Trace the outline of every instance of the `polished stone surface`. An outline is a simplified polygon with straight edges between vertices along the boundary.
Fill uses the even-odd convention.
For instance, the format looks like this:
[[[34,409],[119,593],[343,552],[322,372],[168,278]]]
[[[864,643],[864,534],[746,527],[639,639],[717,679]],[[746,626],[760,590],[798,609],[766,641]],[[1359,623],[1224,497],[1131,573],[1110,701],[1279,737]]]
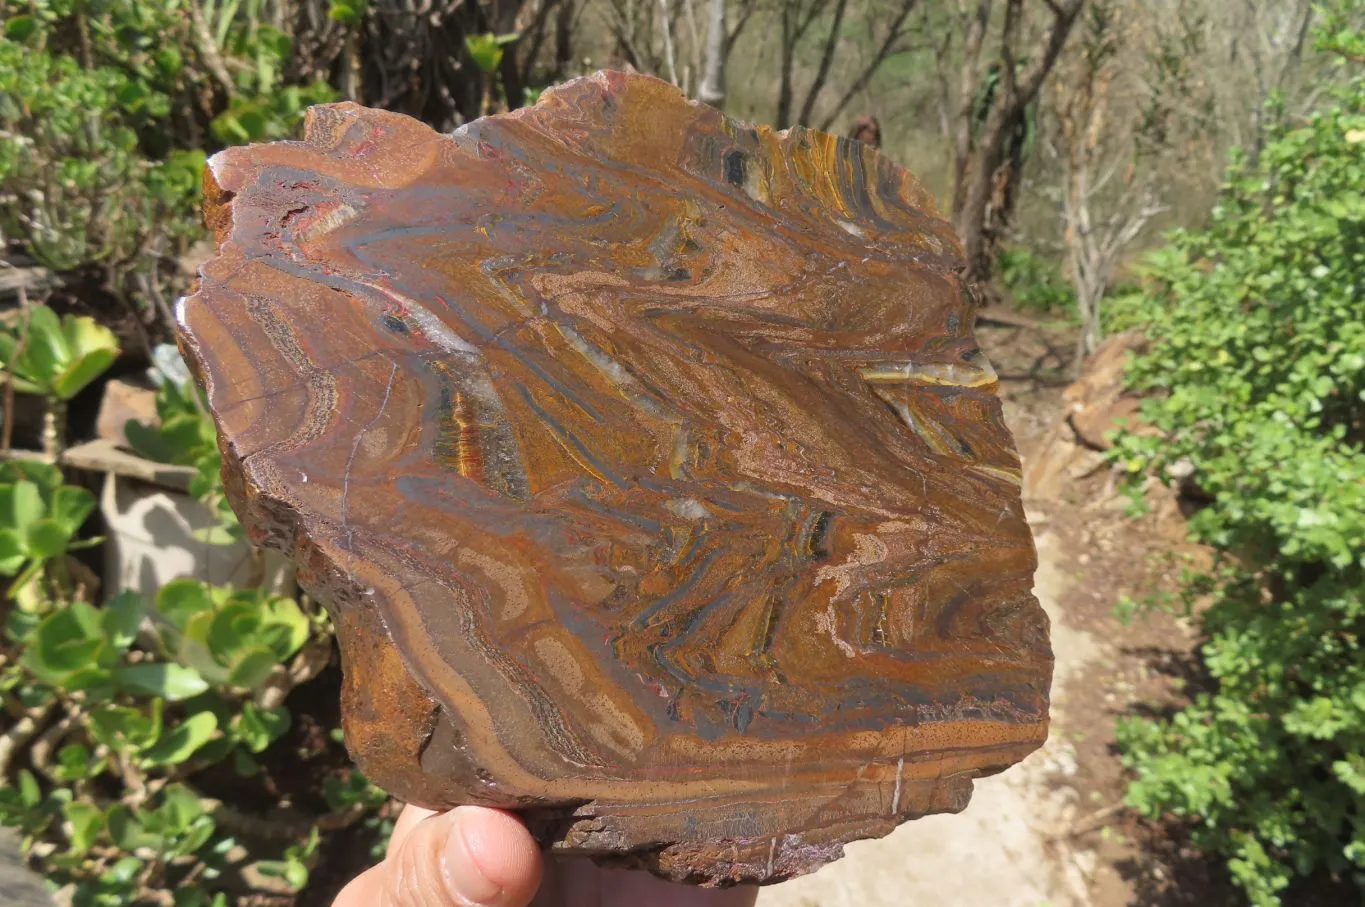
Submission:
[[[864,144],[800,129],[781,134],[733,121],[649,77],[605,72],[549,91],[534,108],[477,121],[446,137],[406,117],[344,104],[311,110],[305,141],[230,149],[209,162],[206,210],[220,247],[182,311],[182,348],[207,392],[224,441],[228,493],[254,540],[295,555],[301,582],[330,607],[343,651],[347,742],[366,774],[403,799],[433,808],[472,802],[519,808],[546,842],[703,884],[779,880],[836,859],[845,841],[885,834],[905,819],[965,807],[973,779],[1017,762],[1045,739],[1051,662],[1046,619],[1031,592],[1036,557],[1019,498],[1019,460],[1002,418],[995,374],[976,346],[957,242],[916,179]]]

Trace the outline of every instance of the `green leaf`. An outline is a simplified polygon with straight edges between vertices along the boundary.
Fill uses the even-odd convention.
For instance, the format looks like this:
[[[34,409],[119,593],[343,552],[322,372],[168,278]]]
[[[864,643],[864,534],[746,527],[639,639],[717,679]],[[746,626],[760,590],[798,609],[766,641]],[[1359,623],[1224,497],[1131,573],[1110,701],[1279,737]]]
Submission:
[[[159,836],[148,831],[139,815],[127,806],[122,804],[115,804],[106,811],[105,821],[111,840],[122,851],[131,853],[145,847],[155,850],[161,850],[163,839]]]
[[[256,870],[263,876],[278,878],[283,878],[287,867],[286,861],[280,860],[262,860],[255,863]]]
[[[28,525],[26,536],[26,544],[31,556],[42,559],[52,559],[64,553],[70,536],[66,528],[54,519],[39,519]]]
[[[200,694],[208,689],[209,685],[193,668],[171,663],[144,663],[122,666],[114,670],[113,675],[116,682],[125,689],[137,693],[162,697],[169,702],[184,700]]]
[[[5,37],[18,43],[25,43],[37,28],[37,19],[31,15],[20,15],[10,18],[5,24]]]
[[[285,879],[295,891],[301,890],[307,885],[310,873],[308,867],[301,862],[295,861],[289,861],[284,876]]]
[[[211,612],[214,606],[210,591],[204,583],[190,579],[178,579],[163,585],[157,594],[155,604],[156,610],[176,627],[184,629],[191,617],[204,612]]]
[[[182,784],[170,784],[163,793],[161,805],[158,810],[158,814],[165,822],[164,826],[168,833],[178,836],[188,831],[194,821],[204,815],[204,810],[198,798],[189,788]]]
[[[264,860],[255,862],[255,868],[262,875],[284,879],[295,891],[303,888],[307,883],[309,872],[305,864],[295,859],[284,860]]]
[[[11,484],[20,481],[28,481],[38,486],[41,496],[45,501],[50,499],[63,484],[65,478],[60,468],[54,465],[33,460],[20,459],[7,462],[0,462],[0,477],[6,483]]]
[[[42,801],[41,790],[33,774],[25,769],[19,771],[18,776],[19,783],[18,787],[21,804],[29,809],[36,809]]]
[[[180,451],[179,447],[157,426],[150,426],[136,420],[128,420],[124,427],[124,434],[134,452],[146,459],[161,463],[175,463]]]
[[[274,652],[267,648],[252,648],[241,655],[233,666],[227,679],[230,686],[246,689],[255,690],[267,680],[279,660]]]
[[[156,744],[143,753],[143,758],[146,763],[152,765],[174,765],[186,761],[201,747],[209,741],[217,730],[218,724],[216,716],[209,712],[201,712],[190,716],[178,725],[166,732]]]
[[[103,883],[114,885],[126,885],[134,881],[144,867],[143,861],[135,857],[125,857],[115,862],[111,867],[102,874],[100,878]]]
[[[11,486],[0,486],[0,520],[6,528],[11,528],[22,534],[26,534],[30,525],[46,516],[47,510],[38,487],[35,483],[22,479]]]
[[[251,141],[253,137],[242,124],[233,111],[229,110],[221,114],[210,123],[211,130],[218,139],[226,144],[243,144]]]
[[[245,701],[238,719],[237,728],[243,741],[251,752],[260,753],[289,729],[291,721],[289,712],[283,707],[266,710],[261,709],[249,701]]]
[[[234,772],[243,777],[252,777],[260,771],[260,764],[245,751],[237,747],[232,754]]]
[[[65,370],[57,376],[52,386],[53,393],[61,400],[69,400],[76,396],[84,387],[108,369],[113,363],[117,355],[117,350],[107,350],[89,352],[73,363]]]
[[[516,36],[498,36],[491,33],[466,36],[465,42],[466,51],[477,67],[485,74],[491,74],[497,70],[504,53],[503,46],[511,40],[515,40]]]
[[[96,663],[71,672],[61,680],[60,687],[68,693],[80,692],[84,693],[88,701],[94,702],[107,700],[115,693],[110,672],[103,664]],[[107,660],[103,656],[112,651],[107,647],[101,647],[97,656],[99,661]]]
[[[225,664],[234,664],[245,655],[244,649],[252,647],[265,609],[257,602],[238,600],[227,603],[218,609],[210,626],[206,642],[215,659]]]
[[[14,530],[6,528],[0,530],[0,575],[12,576],[18,572],[27,559],[27,548],[19,534]]]
[[[71,823],[70,845],[73,852],[77,854],[85,854],[93,844],[104,824],[104,813],[96,806],[87,802],[77,800],[67,804],[64,809],[67,820]]]
[[[53,491],[51,498],[50,517],[64,527],[68,535],[74,535],[81,527],[97,505],[96,497],[85,488],[63,485]]]
[[[100,651],[105,644],[96,610],[85,602],[74,602],[47,617],[35,632],[35,645],[25,652],[24,663],[41,678],[58,686],[73,672],[96,665]]]
[[[343,0],[332,0],[332,4],[328,9],[328,18],[336,22],[342,22],[346,25],[354,25],[360,21],[360,12],[352,5]]]
[[[30,311],[26,342],[19,363],[26,375],[42,386],[44,393],[51,393],[53,385],[69,357],[69,352],[59,319],[51,309],[45,306],[35,306]]]
[[[139,750],[153,744],[160,738],[162,730],[162,704],[160,700],[153,700],[151,714],[144,714],[140,709],[115,705],[106,705],[90,712],[89,729],[95,740],[115,751],[121,753],[128,749]]]
[[[113,332],[88,316],[73,317],[68,315],[62,328],[67,359],[59,373],[54,376],[52,390],[59,399],[69,400],[110,366],[118,355],[117,339]]]
[[[228,667],[214,656],[207,644],[206,640],[216,616],[214,611],[206,611],[194,615],[187,621],[183,633],[176,643],[174,649],[177,660],[194,668],[211,684],[227,684],[229,672]]]
[[[268,624],[263,639],[275,652],[279,660],[283,661],[299,651],[307,641],[310,631],[310,621],[293,599],[279,596],[270,598],[266,605],[266,620]]]
[[[213,836],[216,827],[214,823],[207,815],[198,820],[188,829],[174,849],[176,854],[181,855],[194,853],[207,844]]]
[[[58,764],[54,767],[53,774],[60,780],[69,782],[80,781],[98,775],[105,767],[105,760],[94,760],[88,746],[77,743],[64,746],[58,753]]]
[[[175,47],[163,47],[154,54],[154,61],[161,75],[168,79],[174,79],[183,70],[183,57]]]
[[[29,641],[42,622],[42,616],[15,608],[5,617],[4,635],[24,646],[29,645]]]
[[[124,591],[106,602],[102,609],[101,626],[111,645],[120,651],[126,650],[135,640],[147,608],[146,600],[138,593],[131,591]]]

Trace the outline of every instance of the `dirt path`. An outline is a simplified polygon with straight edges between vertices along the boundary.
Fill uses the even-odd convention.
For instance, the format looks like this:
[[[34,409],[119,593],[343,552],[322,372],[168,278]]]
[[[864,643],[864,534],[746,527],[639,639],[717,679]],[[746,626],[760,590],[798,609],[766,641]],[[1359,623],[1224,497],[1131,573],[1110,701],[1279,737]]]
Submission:
[[[1052,725],[1048,743],[1022,763],[999,775],[977,781],[971,803],[962,814],[934,816],[907,823],[886,838],[849,845],[845,858],[812,875],[763,890],[758,907],[1098,907],[1093,891],[1098,860],[1092,840],[1072,834],[1079,819],[1083,822],[1113,798],[1111,790],[1096,804],[1088,761],[1115,762],[1110,754],[1093,751],[1098,738],[1080,754],[1075,741],[1109,736],[1095,727],[1108,721],[1091,707],[1094,681],[1113,658],[1113,646],[1101,639],[1107,625],[1078,626],[1072,611],[1082,579],[1075,573],[1075,508],[1059,500],[1025,500],[1040,556],[1034,591],[1049,616],[1056,664],[1052,694]],[[1057,428],[1069,335],[1021,327],[978,325],[978,337],[999,372],[1006,417],[1027,465],[1045,447]],[[1119,883],[1102,906],[1131,903],[1127,885]]]
[[[0,907],[46,907],[51,903],[47,896],[41,879],[25,867],[19,854],[17,837],[9,828],[0,828]]]
[[[919,905],[962,907],[1081,907],[1088,904],[1085,853],[1074,854],[1055,838],[1072,823],[1078,808],[1076,791],[1064,782],[1076,769],[1076,755],[1065,734],[1067,692],[1102,649],[1092,634],[1069,626],[1059,608],[1068,575],[1059,567],[1055,539],[1044,527],[1037,534],[1040,562],[1035,591],[1052,621],[1052,636],[1057,662],[1053,693],[1053,731],[1046,745],[1012,770],[977,782],[970,806],[958,816],[933,816],[905,824],[886,838],[849,845],[846,858],[812,875],[761,891],[758,907],[915,907]]]
[[[1061,419],[1071,337],[1065,326],[978,323],[977,336],[999,373],[1006,416],[1024,460],[1026,475],[1048,477],[1029,487],[1025,501],[1040,556],[1034,591],[1049,615],[1056,662],[1049,742],[1022,763],[1001,775],[977,781],[972,802],[962,814],[911,821],[883,840],[850,844],[845,858],[817,873],[762,891],[759,907],[1221,907],[1242,902],[1229,887],[1224,870],[1192,849],[1179,829],[1148,823],[1122,808],[1127,779],[1116,751],[1115,721],[1136,712],[1156,713],[1181,701],[1190,682],[1197,682],[1197,635],[1191,623],[1174,614],[1152,613],[1131,623],[1120,619],[1114,606],[1127,595],[1137,599],[1173,586],[1182,570],[1199,562],[1200,553],[1185,541],[1185,522],[1174,492],[1148,488],[1152,509],[1139,519],[1129,513],[1102,456],[1079,442]]]

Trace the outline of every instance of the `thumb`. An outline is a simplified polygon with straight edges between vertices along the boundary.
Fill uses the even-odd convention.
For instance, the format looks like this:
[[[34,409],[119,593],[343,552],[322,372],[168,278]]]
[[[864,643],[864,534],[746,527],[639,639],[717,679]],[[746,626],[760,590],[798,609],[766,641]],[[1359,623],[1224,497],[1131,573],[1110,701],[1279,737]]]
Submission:
[[[523,824],[511,813],[479,807],[467,806],[419,820],[391,850],[385,860],[351,882],[335,900],[332,907],[526,907],[539,885],[543,862],[538,848]]]

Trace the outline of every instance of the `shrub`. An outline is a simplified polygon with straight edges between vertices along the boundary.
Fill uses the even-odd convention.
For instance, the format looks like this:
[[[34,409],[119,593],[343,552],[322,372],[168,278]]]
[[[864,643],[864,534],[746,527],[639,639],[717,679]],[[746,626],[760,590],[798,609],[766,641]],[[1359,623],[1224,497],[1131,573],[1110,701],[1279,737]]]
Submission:
[[[1116,318],[1146,330],[1151,348],[1130,363],[1129,381],[1148,395],[1141,412],[1162,436],[1121,435],[1115,454],[1135,476],[1187,458],[1210,502],[1190,520],[1191,533],[1220,552],[1213,604],[1199,616],[1206,639],[1200,654],[1214,686],[1168,720],[1131,719],[1120,724],[1120,744],[1134,776],[1127,801],[1150,817],[1173,815],[1189,822],[1197,845],[1226,857],[1232,876],[1258,907],[1276,904],[1292,880],[1321,871],[1351,875],[1365,889],[1365,448],[1365,82],[1359,78],[1306,122],[1279,128],[1254,164],[1237,159],[1208,229],[1178,234],[1146,263],[1146,290],[1118,301]],[[1358,30],[1335,33],[1331,40],[1353,42],[1359,58],[1362,44]]]
[[[0,576],[14,578],[0,604],[4,632],[0,640],[0,823],[19,828],[28,853],[54,886],[70,886],[75,905],[120,905],[173,899],[177,907],[227,907],[229,894],[248,891],[243,872],[276,877],[291,891],[304,888],[327,832],[365,822],[362,834],[381,842],[387,828],[374,814],[387,797],[346,765],[338,735],[324,735],[305,753],[288,735],[295,722],[288,701],[292,691],[317,679],[333,658],[332,627],[324,614],[309,602],[255,588],[224,588],[185,578],[165,584],[149,599],[129,591],[99,601],[96,579],[70,553],[100,543],[81,534],[97,503],[90,491],[69,483],[56,465],[25,459],[0,462]],[[134,445],[146,456],[197,467],[196,493],[211,504],[223,501],[214,433],[192,387],[165,380],[158,395],[159,426],[129,426]],[[25,346],[17,337],[0,338],[2,364],[42,391],[55,381],[88,381],[113,358],[103,343],[77,343],[84,321],[61,321],[40,305],[32,309]],[[280,776],[307,776],[318,759],[330,768],[307,781],[312,803],[295,803],[269,822],[236,806],[243,798],[275,803]],[[239,533],[226,508],[205,541],[226,541]],[[43,330],[64,342],[65,357],[41,352]],[[316,693],[333,704],[339,695],[335,676]]]
[[[259,4],[237,3],[155,4],[139,0],[0,0],[0,238],[55,273],[94,275],[99,286],[124,300],[150,305],[155,298],[180,289],[167,283],[174,260],[203,235],[197,208],[205,156],[223,145],[288,136],[308,105],[333,99],[336,94],[324,83],[292,84],[285,76],[292,39],[261,21]]]
[[[998,255],[999,282],[1019,309],[1043,314],[1072,315],[1076,312],[1075,295],[1070,283],[1064,276],[1058,262],[1021,246],[1003,248]]]

